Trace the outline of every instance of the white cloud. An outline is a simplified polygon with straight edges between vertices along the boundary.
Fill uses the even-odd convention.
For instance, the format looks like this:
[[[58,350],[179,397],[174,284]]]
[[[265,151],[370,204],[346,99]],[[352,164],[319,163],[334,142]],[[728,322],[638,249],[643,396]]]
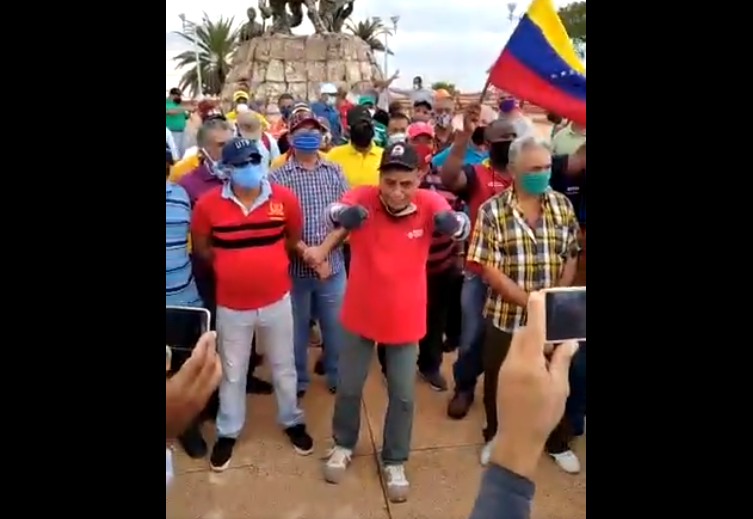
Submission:
[[[498,0],[474,0],[465,3],[439,2],[432,0],[356,0],[354,20],[378,16],[387,18],[395,14],[401,17],[396,35],[390,39],[390,45],[396,55],[389,58],[389,67],[391,72],[398,68],[401,72],[400,86],[408,87],[415,75],[423,76],[427,82],[444,80],[456,83],[462,89],[468,91],[480,90],[486,81],[485,72],[498,56],[511,30],[506,2]],[[250,2],[238,0],[166,0],[166,27],[168,31],[179,30],[181,24],[178,15],[184,13],[188,19],[199,20],[205,10],[210,17],[233,16],[239,23],[245,20],[245,12]],[[307,19],[298,32],[303,34],[314,32]],[[554,0],[557,6],[568,4],[569,0]],[[524,10],[528,0],[519,0],[520,8]]]

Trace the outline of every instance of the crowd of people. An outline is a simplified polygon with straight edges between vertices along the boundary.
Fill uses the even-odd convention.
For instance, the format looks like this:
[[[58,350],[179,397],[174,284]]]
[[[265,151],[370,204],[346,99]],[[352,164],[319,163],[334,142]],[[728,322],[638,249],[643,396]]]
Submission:
[[[333,444],[324,463],[324,479],[336,485],[345,478],[359,437],[363,388],[376,350],[389,393],[381,464],[390,501],[406,502],[411,487],[406,470],[413,429],[416,374],[436,392],[450,392],[447,413],[450,419],[464,420],[475,402],[476,387],[483,374],[486,424],[478,433],[486,440],[480,463],[498,468],[499,453],[504,450],[505,406],[520,406],[502,391],[505,369],[516,370],[515,345],[539,290],[585,284],[586,130],[555,117],[552,138],[541,138],[516,99],[505,98],[496,111],[475,104],[460,112],[453,97],[427,90],[416,77],[411,111],[381,95],[387,83],[357,97],[331,84],[321,85],[321,98],[310,104],[282,94],[276,105],[258,106],[248,92],[236,92],[233,109],[223,114],[212,104],[185,103],[179,90],[172,90],[166,104],[166,305],[208,307],[215,319],[221,376],[218,399],[208,412],[216,418],[217,440],[210,452],[195,419],[173,430],[189,457],[207,457],[214,472],[227,469],[246,419],[247,392],[275,395],[279,424],[297,453],[306,457],[315,451],[300,402],[318,375],[334,397]],[[569,370],[572,395],[543,440],[547,452],[566,473],[577,474],[582,467],[570,444],[584,432],[586,408],[585,348],[582,344]],[[195,112],[202,120],[192,148],[186,136],[186,119]],[[441,374],[446,353],[459,350],[451,382]],[[313,374],[308,370],[311,342],[321,343],[321,355]],[[262,361],[270,366],[271,384],[253,376]],[[515,476],[530,477],[529,469],[500,464]],[[491,470],[487,478],[509,478]]]

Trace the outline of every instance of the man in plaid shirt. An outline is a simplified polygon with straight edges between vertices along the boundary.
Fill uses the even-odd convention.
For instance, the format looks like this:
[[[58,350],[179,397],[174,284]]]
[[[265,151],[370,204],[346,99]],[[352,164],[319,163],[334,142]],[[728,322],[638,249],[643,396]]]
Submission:
[[[326,347],[322,359],[329,389],[334,393],[337,388],[338,376],[337,365],[342,339],[340,314],[346,281],[345,266],[342,249],[338,248],[328,255],[322,257],[317,249],[327,239],[328,229],[325,217],[327,208],[340,200],[348,189],[347,183],[340,166],[319,156],[319,150],[326,130],[311,111],[297,111],[289,121],[291,152],[290,159],[270,174],[270,181],[288,188],[298,197],[303,217],[302,241],[309,250],[303,255],[308,261],[297,258],[291,258],[292,297],[294,320],[295,351],[299,396],[304,395],[310,383],[308,368],[308,353],[310,322],[312,318],[312,307],[316,309]]]
[[[535,137],[524,137],[513,142],[510,148],[509,158],[514,187],[494,196],[480,207],[468,254],[468,261],[478,264],[482,269],[482,277],[490,286],[484,312],[487,323],[483,352],[484,358],[485,390],[484,400],[487,418],[487,428],[484,434],[487,444],[482,456],[482,464],[488,464],[493,446],[492,442],[498,432],[497,397],[499,374],[512,342],[514,332],[524,325],[529,293],[552,288],[572,286],[576,277],[580,252],[580,227],[572,204],[566,196],[551,189],[552,157],[547,143]],[[563,420],[563,424],[553,433],[547,445],[548,452],[566,472],[577,473],[581,470],[579,461],[568,445],[572,436],[565,429],[568,420]]]

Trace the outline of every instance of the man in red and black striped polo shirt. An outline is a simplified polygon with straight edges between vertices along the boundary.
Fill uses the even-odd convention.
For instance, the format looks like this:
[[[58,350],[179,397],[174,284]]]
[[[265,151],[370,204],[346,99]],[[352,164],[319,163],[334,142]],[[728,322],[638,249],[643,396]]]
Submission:
[[[453,298],[459,299],[460,295],[456,289],[461,272],[458,267],[458,254],[463,245],[450,237],[434,232],[427,269],[428,302],[427,313],[427,334],[420,343],[420,352],[418,364],[421,375],[435,390],[443,392],[448,390],[448,382],[441,372],[443,356],[443,340],[450,308],[454,307]],[[437,171],[431,167],[430,160],[435,151],[434,144],[434,129],[428,123],[414,123],[408,129],[408,142],[415,148],[419,155],[421,172],[423,177],[421,188],[433,191],[444,197],[455,211],[462,211],[462,202],[452,193],[445,188]]]
[[[194,209],[191,226],[194,251],[213,266],[216,289],[218,345],[223,365],[223,379],[220,386],[220,408],[217,419],[217,441],[211,457],[211,467],[216,471],[224,471],[229,465],[235,444],[245,424],[246,412],[246,380],[251,354],[251,346],[256,331],[269,360],[278,407],[278,418],[295,449],[301,455],[313,454],[313,442],[305,426],[303,413],[297,402],[297,379],[293,342],[294,331],[291,300],[288,251],[303,254],[304,247],[300,240],[302,223],[301,208],[294,194],[283,186],[273,185],[266,179],[262,155],[254,143],[246,139],[234,138],[223,147],[221,166],[227,171],[230,182],[207,193],[199,199]]]

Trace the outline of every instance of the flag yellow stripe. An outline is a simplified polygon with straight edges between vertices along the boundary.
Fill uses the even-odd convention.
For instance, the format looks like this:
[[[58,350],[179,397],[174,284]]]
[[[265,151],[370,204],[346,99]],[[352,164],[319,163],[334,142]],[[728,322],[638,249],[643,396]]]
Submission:
[[[545,38],[549,43],[554,51],[569,65],[575,70],[582,73],[585,73],[585,68],[579,58],[563,24],[556,11],[552,0],[534,0],[526,14],[532,22],[539,27]]]

